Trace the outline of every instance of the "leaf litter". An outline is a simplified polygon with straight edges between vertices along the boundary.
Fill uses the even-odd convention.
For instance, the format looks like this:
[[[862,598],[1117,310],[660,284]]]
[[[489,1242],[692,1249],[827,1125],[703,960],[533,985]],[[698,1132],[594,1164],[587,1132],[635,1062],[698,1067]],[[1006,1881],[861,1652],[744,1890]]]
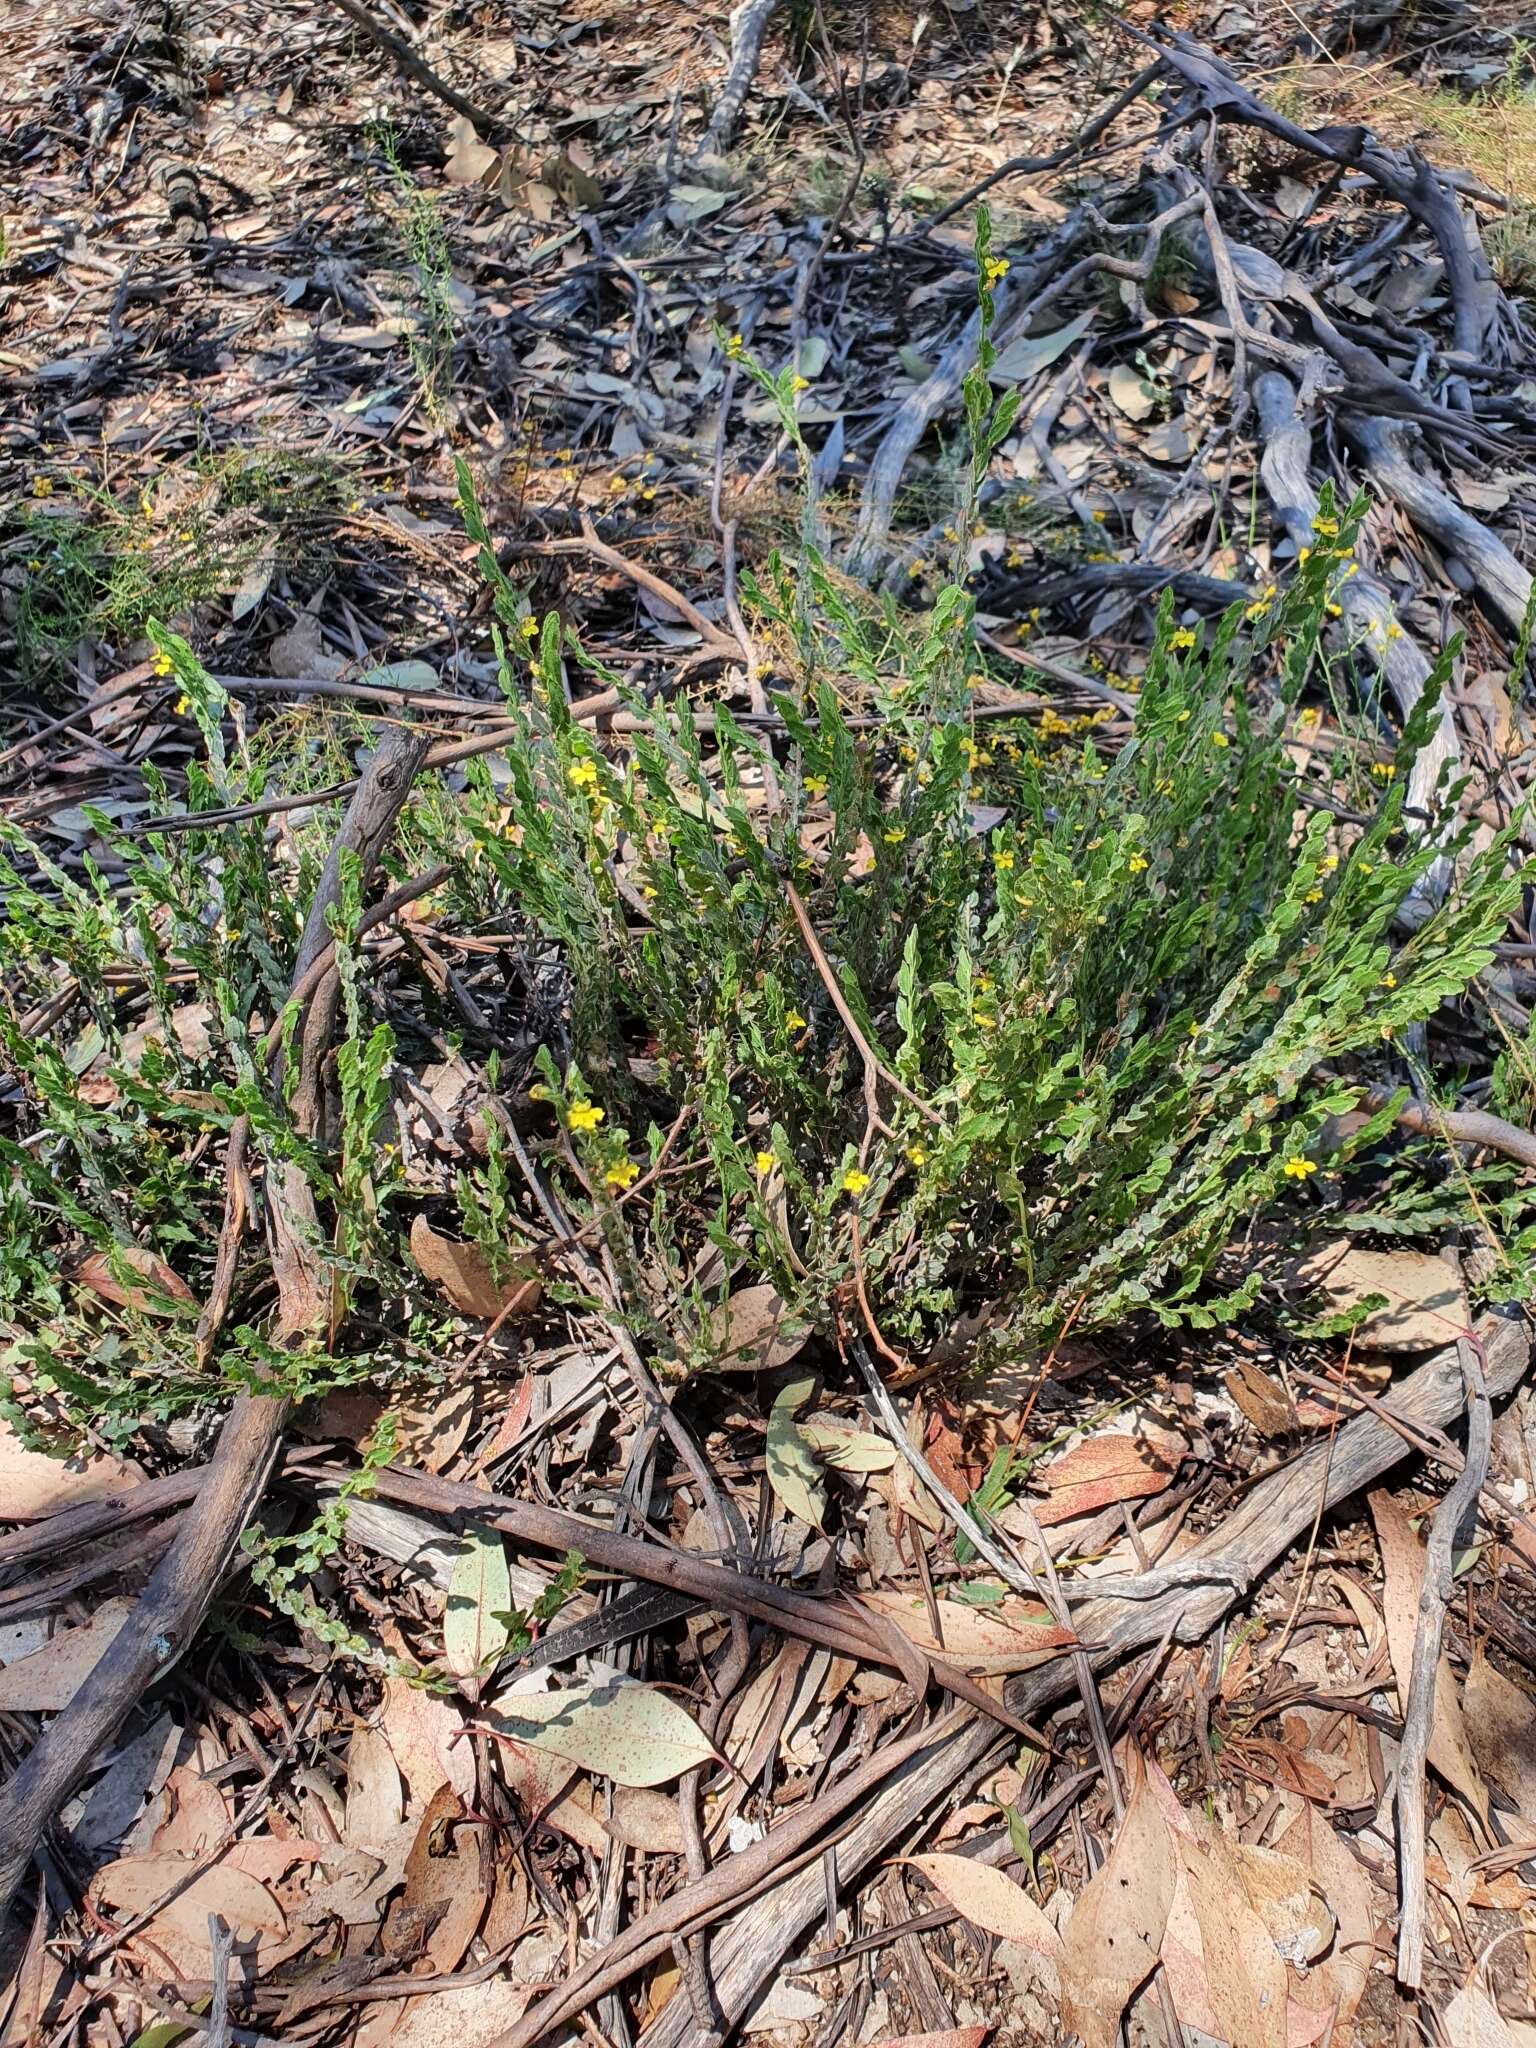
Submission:
[[[583,1290],[553,1289],[530,1229],[477,1236],[454,1191],[469,1161],[505,1160],[483,1046],[452,1088],[428,1081],[516,990],[518,1057],[559,1031],[562,970],[518,935],[440,928],[426,896],[382,944],[421,964],[435,1042],[388,1101],[424,1308],[402,1339],[419,1382],[389,1412],[396,1461],[485,1497],[453,1514],[446,1586],[414,1562],[444,1530],[412,1499],[388,1501],[418,1549],[374,1549],[340,1512],[296,1578],[230,1579],[199,1646],[132,1715],[60,1817],[50,1942],[14,1942],[14,2025],[30,2038],[150,2038],[167,2013],[201,2017],[225,1935],[236,2022],[257,2032],[472,2048],[520,2030],[590,1951],[721,1876],[709,1910],[606,1987],[651,2048],[689,2036],[698,1971],[742,2015],[771,1983],[791,1985],[760,2035],[972,2047],[1037,2037],[1000,1942],[1049,1967],[1049,2025],[1092,2044],[1177,2023],[1234,2045],[1395,2040],[1398,2020],[1470,2047],[1531,2039],[1533,1425],[1527,1392],[1505,1409],[1483,1504],[1457,1541],[1457,1599],[1432,1690],[1431,1980],[1417,2000],[1390,1982],[1399,1874],[1390,1794],[1424,1582],[1423,1528],[1456,1468],[1436,1425],[1409,1425],[1410,1490],[1313,1498],[1281,1559],[1246,1569],[1230,1617],[1185,1630],[1206,1542],[1289,1460],[1457,1340],[1474,1303],[1432,1246],[1440,1215],[1376,1249],[1332,1200],[1286,1283],[1303,1317],[1283,1335],[1138,1329],[1085,1366],[1032,1354],[1000,1411],[962,1371],[884,1358],[910,1422],[898,1443],[776,1285],[702,1286],[701,1377],[676,1390],[728,1511],[658,1455],[658,1407],[611,1370],[625,1345]],[[1521,211],[1480,204],[1470,283],[1449,278],[1425,214],[1388,234],[1364,195],[1367,123],[1441,161],[1469,115],[1516,135],[1521,54],[1499,8],[1438,38],[1405,21],[1311,63],[1276,10],[1129,11],[1111,84],[1161,52],[1157,98],[1128,101],[1103,160],[1066,161],[1105,90],[1103,27],[1014,14],[771,25],[725,156],[701,145],[745,28],[661,7],[640,23],[583,4],[564,22],[414,9],[416,61],[492,120],[457,112],[343,12],[152,25],[47,1],[16,37],[5,271],[8,511],[0,583],[18,714],[4,751],[6,814],[42,832],[74,876],[109,854],[98,824],[139,818],[145,762],[186,793],[193,714],[153,671],[157,609],[248,692],[240,716],[313,764],[309,797],[361,766],[368,732],[326,688],[413,692],[467,725],[497,710],[487,617],[447,458],[473,443],[518,571],[650,689],[733,627],[735,547],[760,563],[787,528],[747,487],[774,455],[775,405],[736,388],[719,336],[745,330],[808,380],[798,416],[826,457],[821,515],[836,546],[875,507],[865,577],[920,596],[943,549],[967,541],[983,623],[1077,745],[1109,745],[1147,659],[1146,595],[1167,590],[1185,634],[1228,598],[1254,604],[1306,546],[1260,508],[1284,421],[1240,429],[1230,343],[1235,291],[1287,310],[1256,347],[1284,368],[1295,332],[1332,335],[1348,398],[1360,336],[1403,367],[1385,410],[1413,416],[1425,364],[1464,384],[1452,422],[1425,414],[1410,471],[1452,474],[1462,527],[1377,456],[1339,474],[1385,493],[1370,538],[1392,646],[1434,637],[1437,607],[1466,597],[1486,717],[1458,705],[1467,808],[1491,828],[1523,797],[1532,749],[1523,676],[1503,684],[1533,480],[1522,435]],[[0,1425],[7,1532],[0,1697],[10,1715],[58,1715],[115,1636],[209,1445],[194,1411],[67,1446],[62,1392],[15,1353],[17,1417]],[[1108,207],[1110,242],[1185,197],[1183,228],[1007,332],[986,374],[1023,403],[969,535],[949,537],[945,448],[928,441],[881,512],[878,456],[896,407],[939,376],[973,303],[968,217],[944,209],[1009,162],[1068,152],[993,189],[1009,248]],[[910,1793],[870,1773],[871,1847],[828,1805],[816,1892],[733,1897],[731,1867],[907,1737],[939,1665],[1039,1726]],[[194,1244],[119,1235],[47,1279],[89,1301],[106,1360],[202,1309]],[[159,993],[115,1048],[66,1007],[61,1054],[85,1104],[129,1105],[152,1039],[205,1059],[216,1021]],[[1243,209],[1211,212],[1143,152],[1169,104],[1220,109]],[[659,1554],[563,1571],[569,1531],[497,1528],[496,1494],[584,1517]],[[1163,1571],[1172,1601],[1129,1672],[1097,1583]],[[1506,1048],[1526,1024],[1528,929],[1484,974]],[[317,1512],[308,1472],[352,1473],[320,1433],[272,1496],[302,1530]],[[778,1605],[700,1602],[673,1558],[772,1582]],[[914,1451],[1028,1578],[1004,1584],[914,1470]],[[1439,131],[1400,131],[1379,71],[1423,82]],[[1290,730],[1308,762],[1361,745],[1328,710]],[[297,824],[276,815],[272,874],[298,875]],[[69,484],[81,446],[109,451],[110,486]],[[182,1088],[194,1145],[228,1105]],[[1480,1212],[1490,1236],[1520,1228],[1503,1181]],[[550,1666],[519,1670],[564,1628],[589,1630]],[[664,1133],[614,1169],[667,1172]],[[649,1315],[686,1283],[636,1275]],[[1212,61],[1270,103],[1254,124]],[[1473,376],[1467,304],[1499,375]],[[627,1632],[625,1597],[671,1598]]]

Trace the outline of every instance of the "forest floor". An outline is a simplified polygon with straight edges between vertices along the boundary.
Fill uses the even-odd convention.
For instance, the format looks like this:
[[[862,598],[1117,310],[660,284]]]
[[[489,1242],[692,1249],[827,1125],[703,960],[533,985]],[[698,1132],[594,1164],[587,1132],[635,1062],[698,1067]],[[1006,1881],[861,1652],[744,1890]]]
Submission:
[[[726,13],[655,6],[40,0],[8,23],[0,296],[0,1332],[11,1387],[0,1442],[0,1851],[7,2042],[383,2044],[1016,2043],[1536,2045],[1536,1399],[1525,1382],[1536,1260],[1530,528],[1536,519],[1536,68],[1517,8],[1183,0],[1164,8],[794,3],[774,13],[731,120]],[[987,974],[915,1032],[897,965],[945,870],[900,867],[923,819],[914,695],[938,686],[956,632],[968,724],[959,800],[1002,923],[957,893],[953,929],[1002,948],[995,1008],[1063,1021],[1089,994],[1053,961],[1130,974],[1084,1072],[1119,1056],[1167,997],[1168,1121],[1071,1262],[1046,1278],[1047,1223],[1100,1199],[1076,1154],[1087,1083],[960,1209],[924,1178],[986,1083]],[[1224,844],[1228,798],[1167,775],[1102,830],[1165,895],[1144,931],[1079,839],[1077,874],[1120,952],[1063,924],[1027,973],[1001,906],[1075,805],[1116,789],[1208,661],[1210,756],[1253,814],[1284,784],[1274,860],[1316,861],[1266,925],[1341,906],[1313,947],[1252,952],[1205,1016],[1175,999],[1212,885],[1171,879],[1192,839]],[[1168,1279],[1155,1190],[1224,1115],[1219,1234]],[[1292,1051],[1219,1026],[1223,1004],[1271,1005],[1338,942]],[[1407,877],[1368,949],[1342,893],[1374,831]],[[682,932],[719,1003],[692,1081],[674,1083]],[[726,854],[675,902],[644,844],[714,831]],[[655,984],[655,1029],[592,1022]],[[1312,1122],[1253,1166],[1299,1088]],[[1119,1295],[1091,1277],[1146,1223]]]

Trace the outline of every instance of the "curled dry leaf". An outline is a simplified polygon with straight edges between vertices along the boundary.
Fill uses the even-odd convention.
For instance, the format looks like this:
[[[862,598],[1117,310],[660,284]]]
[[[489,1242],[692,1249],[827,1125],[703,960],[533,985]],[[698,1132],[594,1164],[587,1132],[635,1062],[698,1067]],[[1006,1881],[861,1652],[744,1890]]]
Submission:
[[[860,1594],[860,1604],[893,1623],[922,1650],[972,1672],[999,1675],[1030,1669],[1071,1647],[1077,1640],[1072,1631],[1062,1628],[1043,1609],[1013,1597],[989,1606],[974,1606],[959,1601],[940,1599],[938,1605],[942,1641],[935,1637],[924,1598],[892,1588],[876,1588]]]
[[[1314,1805],[1305,1802],[1295,1820],[1278,1839],[1277,1848],[1304,1866],[1332,1911],[1336,1927],[1330,1949],[1293,1988],[1293,1992],[1332,2014],[1336,2038],[1341,2038],[1366,1990],[1375,1943],[1375,1892],[1370,1878]]]
[[[542,1287],[535,1270],[525,1263],[510,1268],[502,1281],[495,1280],[485,1253],[475,1244],[454,1240],[437,1233],[419,1213],[412,1222],[409,1244],[412,1257],[423,1274],[459,1312],[488,1322],[504,1314],[528,1313],[538,1305]]]
[[[1389,1493],[1379,1489],[1368,1495],[1380,1546],[1384,1571],[1383,1608],[1389,1653],[1400,1701],[1408,1699],[1419,1601],[1425,1561],[1424,1550],[1406,1515]],[[1468,1736],[1448,1656],[1442,1653],[1436,1676],[1428,1762],[1486,1821],[1487,1797]]]
[[[1022,1887],[1001,1871],[974,1858],[958,1854],[930,1853],[908,1859],[963,1916],[979,1927],[1005,1940],[1016,1942],[1035,1953],[1055,1958],[1063,1946],[1060,1934],[1042,1910]]]
[[[1110,1855],[1078,1901],[1065,1932],[1059,1965],[1063,2029],[1079,2034],[1084,2048],[1113,2048],[1125,2004],[1157,1964],[1178,1871],[1176,1846],[1141,1770],[1134,1785]]]
[[[1415,1351],[1443,1346],[1469,1325],[1469,1309],[1460,1281],[1449,1265],[1436,1255],[1410,1251],[1364,1249],[1349,1239],[1331,1239],[1292,1267],[1293,1282],[1306,1291],[1321,1295],[1332,1312],[1341,1313],[1358,1307],[1371,1297],[1385,1297],[1385,1305],[1368,1312],[1353,1331],[1357,1344],[1387,1351]]]
[[[649,1686],[618,1677],[553,1692],[504,1695],[483,1723],[489,1733],[553,1753],[587,1770],[626,1785],[651,1786],[666,1782],[715,1756],[714,1749],[686,1711],[665,1694]]]
[[[804,1346],[811,1332],[807,1325],[793,1317],[783,1299],[771,1285],[764,1284],[739,1290],[717,1309],[711,1321],[710,1334],[715,1353],[711,1368],[721,1371],[772,1371],[790,1362]]]
[[[102,1299],[142,1314],[172,1315],[196,1301],[191,1290],[162,1258],[138,1246],[117,1246],[111,1253],[99,1252],[88,1255],[73,1269],[72,1278]],[[124,1277],[126,1272],[138,1275],[142,1286]]]
[[[1051,1526],[1097,1511],[1120,1501],[1151,1496],[1167,1489],[1187,1446],[1173,1433],[1143,1425],[1135,1431],[1106,1431],[1090,1436],[1058,1457],[1037,1476],[1049,1493],[1044,1503],[1033,1503],[1036,1518],[1042,1526]]]
[[[479,140],[472,123],[467,117],[457,116],[448,129],[450,148],[444,168],[444,177],[451,183],[465,186],[479,184],[500,162],[500,153]]]

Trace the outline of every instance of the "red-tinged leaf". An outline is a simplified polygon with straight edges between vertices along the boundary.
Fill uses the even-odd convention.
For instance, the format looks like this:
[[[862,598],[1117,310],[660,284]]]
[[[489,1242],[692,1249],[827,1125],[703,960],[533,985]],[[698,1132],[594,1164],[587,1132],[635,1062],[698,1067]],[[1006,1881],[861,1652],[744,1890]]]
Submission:
[[[963,2026],[915,2034],[883,2037],[873,2048],[981,2048],[992,2029],[990,2024]]]
[[[1126,2002],[1156,1967],[1178,1871],[1175,1843],[1142,1774],[1133,1788],[1111,1853],[1076,1905],[1065,1932],[1059,1964],[1063,2030],[1079,2034],[1084,2048],[1113,2048]]]
[[[118,1246],[110,1253],[93,1253],[81,1261],[71,1274],[75,1281],[108,1302],[146,1314],[168,1315],[196,1302],[192,1291],[162,1258],[137,1246]],[[138,1275],[139,1285],[128,1275]]]
[[[1056,1958],[1062,1946],[1060,1934],[1027,1892],[1005,1873],[974,1858],[956,1854],[932,1853],[908,1858],[961,1914],[975,1925],[1000,1938],[1016,1942],[1038,1954]]]
[[[1034,1504],[1036,1517],[1041,1526],[1052,1526],[1124,1501],[1154,1495],[1168,1488],[1186,1447],[1181,1439],[1169,1432],[1144,1427],[1134,1432],[1104,1432],[1088,1438],[1056,1459],[1038,1477],[1049,1493],[1045,1502]]]

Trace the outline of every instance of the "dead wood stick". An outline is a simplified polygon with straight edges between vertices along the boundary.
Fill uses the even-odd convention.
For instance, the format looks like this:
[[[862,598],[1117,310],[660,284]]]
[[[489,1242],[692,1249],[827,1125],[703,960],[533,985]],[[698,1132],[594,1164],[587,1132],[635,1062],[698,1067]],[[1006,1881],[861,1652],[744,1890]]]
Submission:
[[[403,39],[379,22],[360,0],[334,0],[350,20],[393,59],[400,69],[483,132],[490,133],[497,125],[492,116],[449,84]]]
[[[1491,1113],[1480,1111],[1445,1111],[1432,1104],[1410,1102],[1397,1111],[1396,1122],[1408,1129],[1438,1136],[1453,1144],[1468,1144],[1490,1150],[1530,1168],[1536,1168],[1536,1135]],[[1362,1108],[1381,1110],[1393,1099],[1390,1090],[1368,1090],[1362,1099]]]
[[[1272,371],[1255,378],[1254,388],[1264,443],[1260,474],[1276,517],[1298,549],[1316,544],[1313,526],[1321,501],[1310,475],[1312,429],[1297,413],[1295,392],[1286,378]],[[1386,585],[1363,570],[1339,582],[1338,597],[1346,622],[1384,678],[1405,721],[1415,712],[1433,668],[1417,642],[1400,625]],[[1459,749],[1451,707],[1442,696],[1433,733],[1415,761],[1407,800],[1423,819],[1431,817],[1442,770],[1459,762]],[[1452,862],[1442,857],[1428,870],[1404,906],[1404,919],[1416,927],[1425,923],[1449,890]]]
[[[1228,1519],[1201,1539],[1181,1563],[1212,1568],[1208,1581],[1170,1585],[1155,1601],[1136,1602],[1094,1595],[1077,1608],[1076,1621],[1085,1641],[1100,1642],[1094,1657],[1111,1663],[1174,1634],[1187,1641],[1198,1641],[1286,1549],[1312,1526],[1320,1499],[1329,1507],[1354,1494],[1407,1455],[1407,1447],[1390,1425],[1369,1414],[1352,1418],[1337,1431],[1331,1448],[1318,1444],[1256,1486]],[[738,2018],[780,1967],[782,1957],[824,1909],[820,1868],[793,1873],[719,1933],[712,1954],[716,1998],[728,2016]],[[875,1793],[838,1846],[839,1877],[848,1885],[902,1838],[922,1809],[921,1792],[936,1800],[988,1754],[996,1731],[973,1719],[958,1728],[944,1755],[930,1757]],[[1388,1406],[1405,1421],[1423,1426],[1449,1422],[1465,1405],[1456,1345],[1438,1352],[1394,1389]],[[1479,1322],[1488,1392],[1495,1399],[1512,1391],[1528,1369],[1530,1342],[1525,1321],[1493,1313]],[[1074,1688],[1075,1676],[1069,1663],[1059,1660],[1011,1680],[1005,1692],[1009,1705],[1022,1715],[1036,1713]],[[669,2007],[643,2036],[642,2048],[687,2048]]]
[[[167,1553],[154,1569],[131,1615],[68,1704],[34,1745],[0,1797],[0,1913],[9,1907],[44,1833],[82,1774],[140,1698],[189,1648],[237,1541],[270,1476],[290,1406],[287,1396],[275,1393],[238,1396],[222,1428],[215,1455]],[[350,845],[368,875],[398,814],[422,758],[423,742],[414,735],[393,732],[383,739],[365,772],[313,897],[301,944],[296,980],[330,940],[326,913],[340,898],[340,845]],[[279,1320],[291,1325],[290,1305],[284,1303]]]
[[[519,555],[557,556],[586,554],[648,591],[676,611],[697,631],[713,651],[734,662],[741,654],[735,639],[709,620],[679,590],[642,564],[635,562],[602,540],[589,519],[583,518],[581,537],[525,543],[517,551]]]
[[[779,0],[741,0],[730,16],[731,52],[727,70],[707,131],[706,148],[717,153],[728,148],[758,69],[765,32]]]
[[[1427,1757],[1433,1726],[1446,1609],[1454,1589],[1454,1545],[1460,1522],[1477,1501],[1488,1465],[1491,1446],[1492,1414],[1476,1341],[1469,1335],[1458,1340],[1457,1351],[1464,1384],[1467,1414],[1467,1445],[1464,1469],[1434,1511],[1427,1542],[1407,1695],[1395,1801],[1397,1826],[1400,1914],[1397,1959],[1397,1980],[1407,1989],[1418,1990],[1422,1983],[1426,1927],[1425,1811]]]
[[[875,1625],[855,1608],[832,1606],[825,1600],[637,1537],[628,1537],[579,1517],[507,1496],[391,1466],[376,1474],[375,1492],[384,1499],[442,1514],[468,1514],[521,1540],[564,1554],[574,1549],[597,1568],[692,1594],[724,1613],[740,1613],[782,1628],[785,1632],[890,1669],[895,1662]],[[995,1719],[999,1706],[975,1682],[943,1660],[927,1660],[940,1687]],[[1038,1743],[1046,1739],[1004,1710],[1008,1724]]]
[[[1416,468],[1407,453],[1412,430],[1400,421],[1344,413],[1345,431],[1365,456],[1368,473],[1386,495],[1402,506],[1412,523],[1462,562],[1510,630],[1520,633],[1531,598],[1532,576],[1490,528],[1456,503],[1446,491]]]
[[[982,335],[979,310],[945,351],[933,372],[899,407],[872,460],[846,564],[849,574],[873,580],[884,553],[900,479],[909,460],[928,428],[957,401],[965,377],[976,361]],[[993,297],[994,337],[999,347],[1028,320],[1035,295],[1086,232],[1087,220],[1081,209],[1076,209],[1032,250],[1029,257],[998,284]]]
[[[922,1760],[944,1755],[949,1739],[960,1730],[964,1717],[956,1712],[887,1746],[833,1783],[798,1814],[716,1868],[702,1882],[683,1887],[631,1924],[604,1950],[550,1992],[517,2024],[490,2043],[488,2048],[529,2048],[657,1956],[669,1951],[672,1937],[711,1924],[773,1883],[790,1859],[809,1855],[818,1902],[824,1897],[816,1841],[824,1829],[882,1784],[920,1768]],[[683,1999],[685,2023],[692,2025],[692,2015]]]

